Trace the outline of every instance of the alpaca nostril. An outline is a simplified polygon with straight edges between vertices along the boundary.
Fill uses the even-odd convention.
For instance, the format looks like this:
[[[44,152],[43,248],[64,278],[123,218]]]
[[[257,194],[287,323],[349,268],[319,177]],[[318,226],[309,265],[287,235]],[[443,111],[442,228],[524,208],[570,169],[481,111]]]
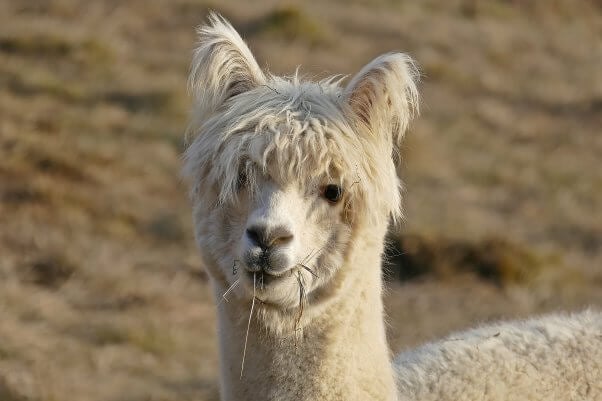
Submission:
[[[293,239],[293,234],[287,229],[281,226],[270,228],[262,226],[254,226],[246,229],[246,235],[253,244],[260,247],[265,250],[269,248],[289,244]]]
[[[246,234],[253,244],[260,247],[264,249],[268,247],[265,244],[265,230],[263,230],[258,227],[251,227],[246,230]]]

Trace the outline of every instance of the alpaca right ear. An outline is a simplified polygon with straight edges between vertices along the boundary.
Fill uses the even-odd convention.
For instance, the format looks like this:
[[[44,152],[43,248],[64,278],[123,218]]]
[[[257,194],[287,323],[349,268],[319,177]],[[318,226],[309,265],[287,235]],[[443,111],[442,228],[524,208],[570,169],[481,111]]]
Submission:
[[[400,145],[408,125],[414,114],[418,113],[419,97],[416,85],[419,74],[414,62],[410,57],[402,53],[389,53],[378,57],[364,67],[349,83],[344,91],[345,99],[351,111],[352,119],[364,126],[376,137],[382,137],[397,150]]]
[[[198,46],[194,51],[188,83],[189,87],[194,99],[194,108],[193,113],[197,122],[202,122],[218,109],[223,103],[232,97],[265,83],[265,77],[248,47],[240,36],[227,20],[213,12],[209,16],[209,24],[201,26],[196,30],[199,36]]]

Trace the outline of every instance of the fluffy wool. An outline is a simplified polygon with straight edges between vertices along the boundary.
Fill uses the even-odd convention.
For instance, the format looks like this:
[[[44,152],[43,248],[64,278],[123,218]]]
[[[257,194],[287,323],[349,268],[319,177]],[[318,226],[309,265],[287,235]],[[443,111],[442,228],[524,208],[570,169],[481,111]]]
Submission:
[[[494,325],[459,334],[399,356],[395,369],[390,360],[383,319],[381,264],[384,237],[390,220],[401,217],[401,183],[397,175],[399,144],[418,106],[417,71],[409,56],[396,52],[375,58],[345,84],[340,76],[313,83],[296,74],[285,79],[264,73],[239,35],[223,18],[211,14],[208,24],[199,29],[199,44],[194,53],[189,83],[194,99],[183,172],[190,182],[196,238],[215,293],[218,314],[221,366],[221,396],[223,401],[342,400],[548,400],[595,399],[600,396],[602,332],[602,314],[595,312]]]
[[[419,400],[423,401],[480,400],[571,401],[602,400],[602,313],[591,310],[574,314],[558,314],[525,320],[491,324],[467,331],[452,334],[444,339],[401,354],[396,358],[397,378],[402,401]]]

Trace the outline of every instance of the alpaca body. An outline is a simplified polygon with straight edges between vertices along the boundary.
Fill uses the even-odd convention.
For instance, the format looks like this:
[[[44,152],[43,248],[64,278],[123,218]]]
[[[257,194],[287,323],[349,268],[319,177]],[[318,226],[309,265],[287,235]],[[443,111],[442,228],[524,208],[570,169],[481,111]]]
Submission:
[[[555,314],[527,320],[496,323],[465,331],[452,334],[443,339],[400,354],[395,360],[397,379],[402,401],[470,401],[474,400],[559,401],[602,401],[602,313],[593,311],[571,314]]]
[[[391,364],[383,320],[381,261],[384,239],[389,222],[401,218],[401,183],[397,174],[401,141],[411,118],[417,110],[416,70],[410,57],[400,53],[385,54],[371,61],[343,87],[340,77],[315,82],[265,75],[236,31],[222,18],[212,14],[209,25],[199,28],[200,43],[194,54],[190,78],[194,101],[189,131],[190,142],[184,156],[184,175],[190,180],[196,238],[214,290],[218,311],[221,366],[221,395],[223,401],[331,401],[526,400],[595,399],[599,397],[600,373],[601,313],[590,312],[570,317],[551,317],[526,323],[510,323],[473,330],[401,355],[396,368]]]

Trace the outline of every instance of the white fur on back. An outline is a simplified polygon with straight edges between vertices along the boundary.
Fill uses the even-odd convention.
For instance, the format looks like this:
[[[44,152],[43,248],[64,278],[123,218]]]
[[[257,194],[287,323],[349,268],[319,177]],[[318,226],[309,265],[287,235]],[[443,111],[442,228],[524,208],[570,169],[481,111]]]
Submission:
[[[578,314],[559,314],[526,320],[491,324],[467,331],[453,334],[444,339],[401,354],[395,360],[398,384],[403,401],[435,401],[502,400],[591,401],[602,400],[602,312],[586,311]]]

